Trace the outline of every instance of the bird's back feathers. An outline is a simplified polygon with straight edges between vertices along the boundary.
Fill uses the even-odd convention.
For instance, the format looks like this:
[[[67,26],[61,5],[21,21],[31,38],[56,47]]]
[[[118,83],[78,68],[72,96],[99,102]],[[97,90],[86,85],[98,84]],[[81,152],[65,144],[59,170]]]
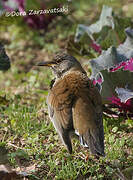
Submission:
[[[74,71],[65,75],[54,83],[53,86],[50,91],[48,97],[48,103],[49,109],[53,112],[51,118],[56,127],[55,127],[61,137],[61,135],[64,130],[70,132],[68,131],[74,130],[78,132],[80,141],[82,145],[88,146],[93,154],[102,155],[104,155],[104,137],[102,117],[102,103],[100,94],[98,90],[84,73],[78,71]]]

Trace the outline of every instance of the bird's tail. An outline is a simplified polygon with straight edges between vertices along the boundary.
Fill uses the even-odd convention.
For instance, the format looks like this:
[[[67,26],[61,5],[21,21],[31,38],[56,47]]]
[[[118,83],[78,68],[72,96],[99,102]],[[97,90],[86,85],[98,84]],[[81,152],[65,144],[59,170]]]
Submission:
[[[80,141],[81,145],[86,146],[84,147],[89,147],[90,150],[92,154],[100,156],[105,156],[104,151],[104,135],[103,128],[98,129],[98,128],[96,129],[89,129],[85,134],[81,135],[80,136]]]

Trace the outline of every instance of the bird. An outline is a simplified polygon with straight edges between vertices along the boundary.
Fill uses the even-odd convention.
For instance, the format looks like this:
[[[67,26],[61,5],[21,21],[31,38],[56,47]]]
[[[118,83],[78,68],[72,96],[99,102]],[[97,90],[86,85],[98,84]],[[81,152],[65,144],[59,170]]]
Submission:
[[[72,154],[72,134],[76,134],[78,137],[81,145],[88,148],[93,155],[100,156],[105,156],[104,149],[104,133],[102,111],[102,99],[99,91],[97,87],[93,85],[93,81],[89,79],[86,72],[83,68],[80,62],[74,57],[67,53],[63,51],[55,54],[55,56],[48,61],[44,61],[37,63],[37,66],[43,66],[50,67],[55,77],[51,82],[50,88],[48,93],[47,100],[48,110],[49,116],[53,124],[63,143],[66,147],[69,153]]]

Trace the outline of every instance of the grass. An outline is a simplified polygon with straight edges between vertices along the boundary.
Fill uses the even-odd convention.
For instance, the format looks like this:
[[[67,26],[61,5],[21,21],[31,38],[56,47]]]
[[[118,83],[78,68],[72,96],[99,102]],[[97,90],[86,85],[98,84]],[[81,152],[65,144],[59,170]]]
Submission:
[[[18,72],[15,66],[13,65],[11,70],[5,73],[0,73],[2,83],[7,80],[3,91],[3,86],[0,90],[0,96],[4,98],[5,104],[1,101],[0,110],[0,119],[1,117],[0,129],[1,133],[0,138],[1,142],[5,144],[6,148],[9,150],[8,155],[11,165],[16,168],[21,166],[27,168],[34,164],[34,168],[31,170],[29,178],[36,179],[82,179],[114,179],[118,178],[118,168],[121,172],[125,169],[133,166],[133,142],[132,138],[133,132],[131,120],[115,119],[104,117],[105,141],[105,148],[106,156],[105,158],[95,159],[86,148],[81,147],[77,140],[73,140],[73,154],[69,155],[63,145],[61,144],[57,134],[54,129],[52,124],[49,119],[47,110],[46,99],[48,87],[52,75],[50,71],[45,69],[37,70],[39,69],[31,69],[28,73]],[[7,97],[4,97],[5,93]],[[14,76],[15,82],[13,79]]]

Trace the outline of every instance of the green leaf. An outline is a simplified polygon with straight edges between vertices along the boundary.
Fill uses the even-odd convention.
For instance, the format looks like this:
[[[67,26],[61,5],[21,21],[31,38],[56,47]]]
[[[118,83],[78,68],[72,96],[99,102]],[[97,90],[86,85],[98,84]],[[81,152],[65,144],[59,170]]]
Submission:
[[[112,132],[116,133],[118,131],[118,127],[114,127],[112,130]]]
[[[92,52],[88,49],[89,45],[92,41],[90,37],[85,34],[81,39],[81,41],[80,42],[76,42],[74,41],[74,37],[72,36],[70,36],[68,42],[67,40],[67,44],[66,48],[68,53],[79,59],[80,59],[84,56],[88,57],[89,58],[95,58],[94,53]]]
[[[101,94],[103,102],[103,103],[107,103],[110,102],[109,99],[110,98],[114,96],[118,96],[116,89],[117,87],[121,88],[125,88],[126,87],[132,91],[133,91],[133,72],[127,71],[125,71],[121,69],[115,72],[108,72],[108,70],[103,70],[100,72],[103,78],[103,80]]]
[[[123,61],[127,61],[129,59],[133,57],[133,29],[129,28],[128,27],[125,31],[127,37],[124,43],[122,44],[117,48],[113,46],[109,48],[108,49],[107,51],[103,51],[101,55],[97,58],[90,60],[89,62],[91,66],[92,70],[92,78],[95,78],[97,74],[98,73],[102,70],[107,69],[111,69],[109,68],[113,67]]]
[[[119,53],[122,57],[123,55],[123,60],[126,60],[131,58],[132,56],[133,58],[133,29],[132,29],[129,27],[125,29],[125,33],[127,37],[124,43],[120,45],[117,49],[118,55]]]
[[[78,42],[79,42],[81,37],[86,33],[89,35],[87,36],[93,37],[91,36],[95,33],[99,33],[102,29],[104,26],[108,26],[112,28],[113,30],[114,28],[114,24],[112,14],[112,8],[109,7],[104,5],[101,13],[100,18],[96,23],[89,26],[87,26],[80,24],[78,25],[75,37],[75,41]]]
[[[118,97],[121,101],[122,102],[126,103],[127,100],[133,98],[133,92],[130,90],[126,88],[116,88],[115,91],[117,92],[118,96]]]
[[[119,17],[113,13],[112,8],[104,5],[102,9],[102,11],[99,20],[95,23],[89,26],[81,24],[78,25],[77,28],[75,36],[75,42],[80,42],[84,47],[86,43],[89,47],[90,40],[89,39],[87,43],[87,38],[84,39],[86,39],[85,43],[83,40],[82,42],[83,37],[86,37],[86,35],[92,40],[98,44],[103,48],[101,49],[107,49],[111,46],[115,46],[116,47],[123,42],[126,36],[124,32],[124,29],[128,27],[132,27],[133,29],[133,23],[131,18],[124,17]]]
[[[97,58],[90,60],[89,62],[91,66],[92,70],[92,77],[94,77],[94,79],[97,74],[98,73],[102,70],[104,69],[108,69],[119,63],[118,59],[116,58],[117,56],[117,51],[115,47],[112,47],[110,48],[106,51],[103,52],[102,55],[101,55]]]

